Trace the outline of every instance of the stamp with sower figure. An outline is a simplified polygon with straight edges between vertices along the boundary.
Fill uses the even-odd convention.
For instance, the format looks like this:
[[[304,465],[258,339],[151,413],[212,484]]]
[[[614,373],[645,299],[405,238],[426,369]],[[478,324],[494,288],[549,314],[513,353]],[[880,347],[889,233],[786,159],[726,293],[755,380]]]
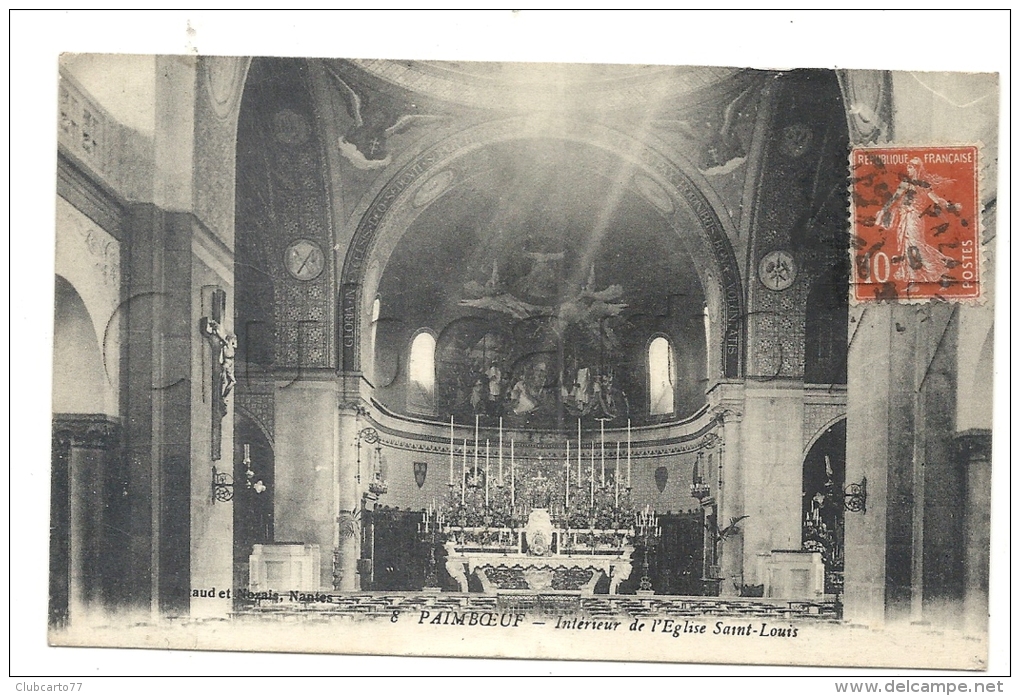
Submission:
[[[852,299],[859,302],[880,300],[913,301],[935,299],[952,300],[975,300],[981,297],[979,225],[978,214],[978,152],[975,146],[913,147],[857,148],[851,152],[852,278]]]

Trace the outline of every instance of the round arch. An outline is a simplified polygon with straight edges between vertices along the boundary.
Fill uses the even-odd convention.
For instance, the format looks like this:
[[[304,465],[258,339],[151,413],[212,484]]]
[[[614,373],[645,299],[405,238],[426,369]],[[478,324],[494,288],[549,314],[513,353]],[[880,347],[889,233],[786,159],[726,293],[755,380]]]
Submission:
[[[656,332],[645,341],[644,348],[642,356],[645,362],[645,375],[647,380],[648,396],[647,400],[648,412],[651,417],[672,417],[676,410],[677,358],[677,350],[669,336],[661,332]],[[652,363],[653,355],[653,346],[664,346],[666,364],[662,373],[657,375]],[[668,391],[668,410],[656,410],[656,402],[665,396]],[[661,394],[656,394],[655,382],[664,380],[666,387]]]
[[[821,429],[808,448],[803,458],[802,471],[802,483],[801,540],[803,550],[818,552],[825,567],[825,593],[830,594],[841,592],[843,585],[845,537],[845,523],[844,492],[846,468],[846,418],[842,416]]]
[[[834,417],[827,421],[819,428],[816,431],[805,445],[802,452],[801,459],[805,458],[817,441],[824,435],[834,426],[841,421],[846,421],[847,415],[844,413]]]
[[[434,415],[436,411],[436,353],[438,337],[435,331],[427,327],[423,327],[416,330],[408,342],[404,360],[408,377],[406,400],[408,412],[424,415]]]
[[[94,321],[77,289],[67,280],[59,275],[55,275],[54,369],[53,410],[57,413],[93,414],[98,413],[116,414],[116,402],[108,381],[104,358],[94,327]]]
[[[713,361],[719,375],[738,378],[742,370],[743,348],[742,324],[743,292],[736,258],[730,243],[731,222],[699,173],[692,165],[668,158],[649,145],[599,124],[516,118],[482,124],[447,138],[409,161],[359,207],[359,224],[349,245],[340,276],[339,312],[340,316],[341,371],[359,372],[372,366],[364,364],[371,332],[363,325],[371,310],[387,260],[417,214],[457,183],[458,164],[471,154],[491,144],[518,139],[544,139],[565,140],[589,146],[589,152],[604,159],[608,166],[623,164],[621,186],[632,187],[657,208],[695,259],[711,318],[721,327]]]

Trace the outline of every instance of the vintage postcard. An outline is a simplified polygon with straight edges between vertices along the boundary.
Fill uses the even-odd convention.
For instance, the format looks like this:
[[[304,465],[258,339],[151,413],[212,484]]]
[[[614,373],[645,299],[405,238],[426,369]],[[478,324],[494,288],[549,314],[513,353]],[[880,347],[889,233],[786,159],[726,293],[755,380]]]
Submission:
[[[364,59],[67,53],[59,59],[48,636],[54,646],[980,670],[988,667],[992,390],[999,83],[994,73]]]

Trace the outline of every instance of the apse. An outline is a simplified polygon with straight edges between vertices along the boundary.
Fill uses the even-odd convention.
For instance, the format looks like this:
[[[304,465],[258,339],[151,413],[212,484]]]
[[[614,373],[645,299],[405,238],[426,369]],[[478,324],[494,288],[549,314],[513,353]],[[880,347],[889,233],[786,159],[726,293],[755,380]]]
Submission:
[[[520,139],[491,145],[476,153],[453,174],[456,182],[423,210],[407,228],[385,266],[378,292],[378,315],[373,324],[373,368],[370,375],[379,405],[394,413],[431,419],[494,422],[501,417],[509,426],[556,429],[578,421],[604,421],[607,427],[672,421],[693,415],[704,405],[706,376],[705,296],[683,238],[636,188],[625,163],[607,170],[604,157],[597,162],[587,145],[552,139]]]

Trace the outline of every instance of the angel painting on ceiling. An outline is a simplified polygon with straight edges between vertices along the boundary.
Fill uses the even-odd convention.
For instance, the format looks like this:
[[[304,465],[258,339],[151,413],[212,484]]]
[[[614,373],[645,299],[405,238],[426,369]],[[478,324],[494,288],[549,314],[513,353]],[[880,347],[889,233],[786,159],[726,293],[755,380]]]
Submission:
[[[349,127],[339,139],[338,146],[344,157],[358,169],[376,169],[388,166],[392,162],[388,139],[415,126],[433,121],[439,117],[414,113],[416,105],[399,101],[379,92],[364,92],[364,96],[332,69],[327,68],[327,73],[332,80],[351,120]]]

